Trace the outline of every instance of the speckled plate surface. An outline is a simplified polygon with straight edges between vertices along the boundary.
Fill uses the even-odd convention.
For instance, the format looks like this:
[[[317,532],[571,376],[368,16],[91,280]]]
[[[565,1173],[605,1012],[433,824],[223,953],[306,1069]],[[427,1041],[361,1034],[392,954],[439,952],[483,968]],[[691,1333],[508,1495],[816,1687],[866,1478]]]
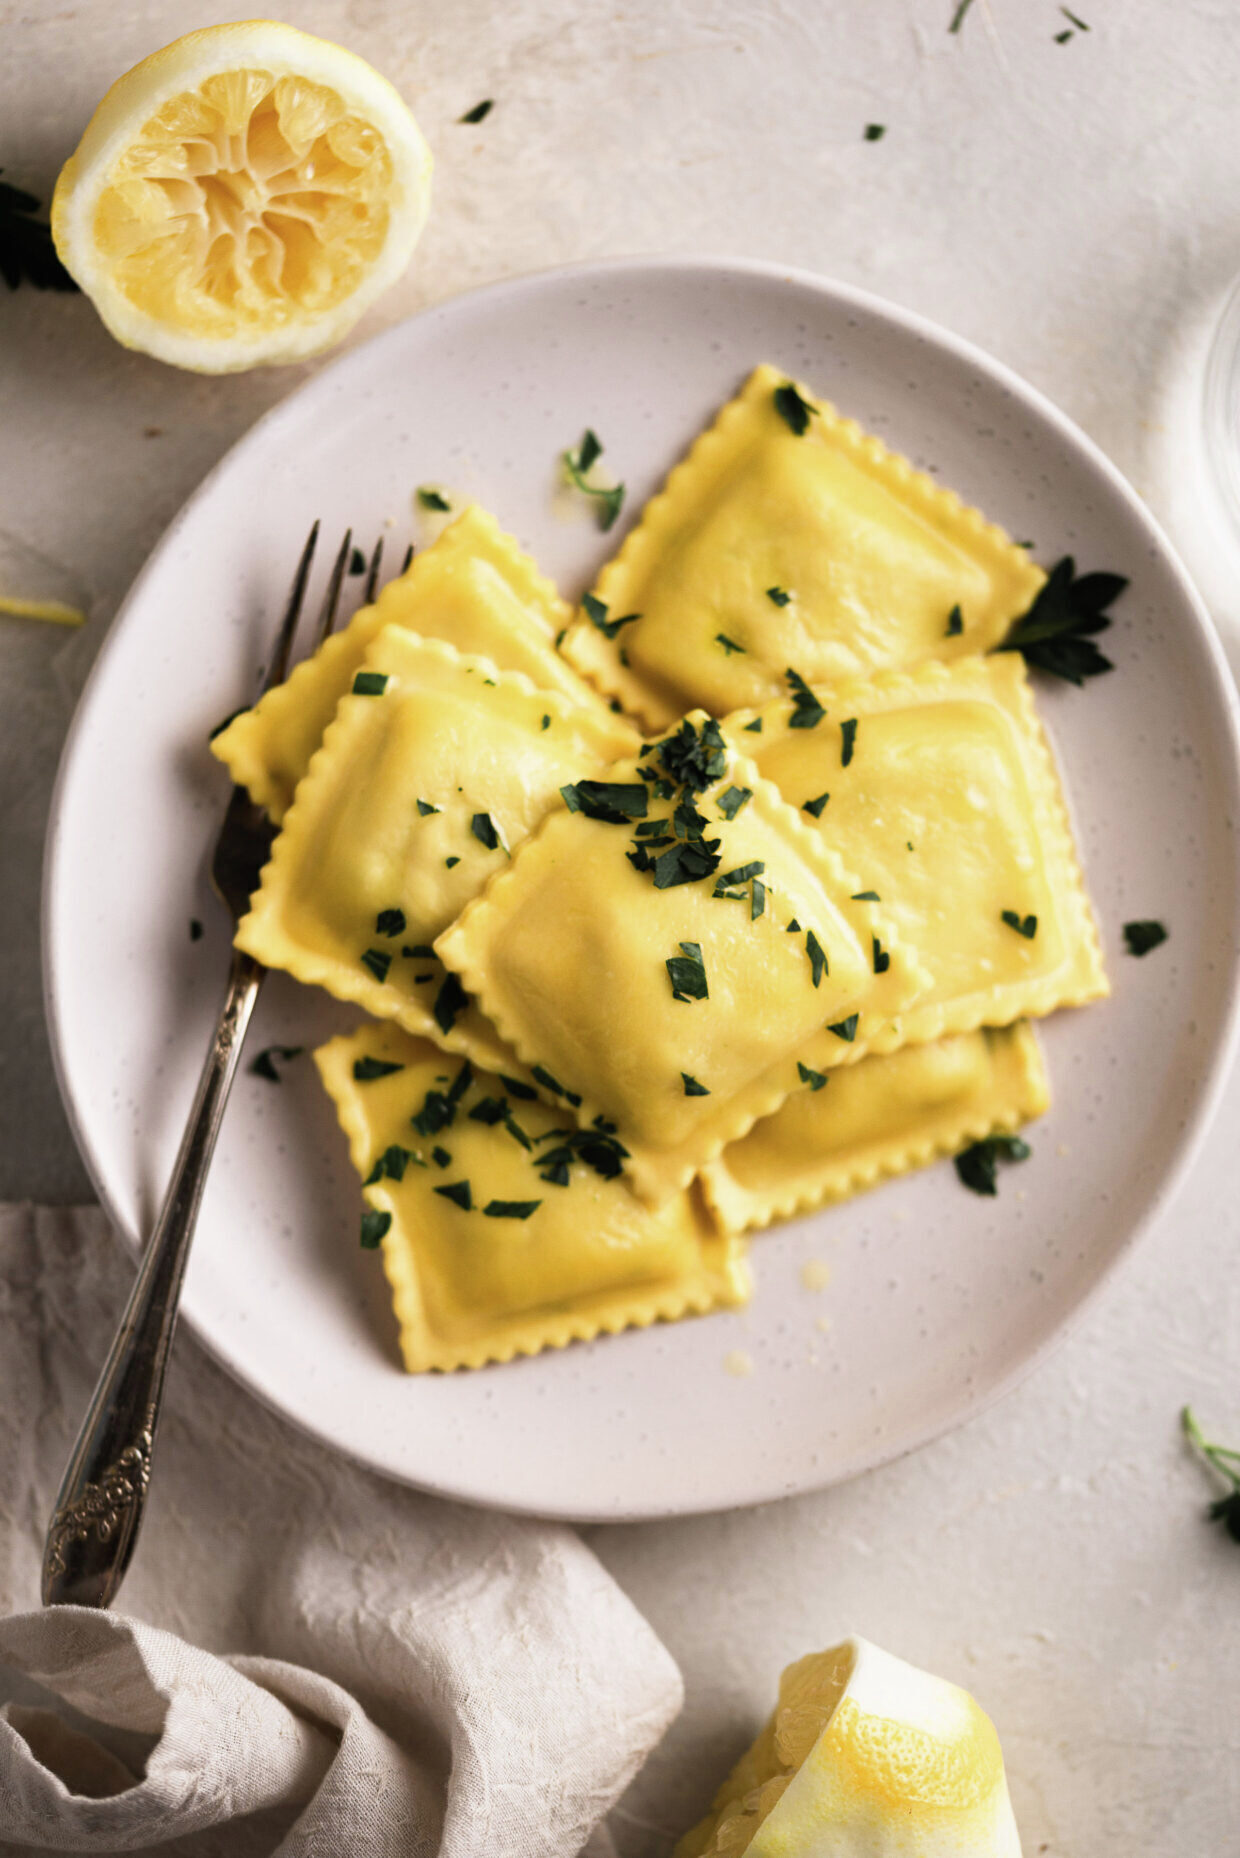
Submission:
[[[556,496],[557,454],[591,424],[628,487],[627,522],[695,434],[759,358],[787,367],[1052,560],[1064,553],[1132,577],[1106,644],[1118,670],[1081,691],[1039,683],[1040,704],[1065,773],[1115,986],[1114,1000],[1044,1026],[1056,1104],[993,1202],[968,1195],[946,1163],[754,1240],[756,1294],[748,1311],[657,1328],[471,1374],[408,1379],[399,1369],[379,1261],[356,1247],[358,1187],[309,1061],[294,1061],[279,1088],[243,1074],[230,1105],[187,1280],[185,1314],[214,1354],[259,1395],[331,1444],[402,1480],[475,1501],[570,1518],[635,1518],[752,1503],[836,1481],[911,1448],[969,1416],[1036,1362],[1171,1193],[1203,1131],[1235,1032],[1240,817],[1235,696],[1201,603],[1137,497],[1086,439],[1029,387],[961,341],[858,292],[775,267],[704,260],[635,260],[518,279],[441,305],[327,367],[259,424],[205,481],[157,548],[115,624],[71,730],[54,806],[46,876],[45,946],[48,1012],[65,1098],[101,1198],[132,1243],[148,1226],[178,1141],[226,967],[227,928],[206,887],[204,861],[225,788],[202,744],[211,725],[244,699],[310,518],[402,544],[414,529],[412,487],[437,482],[486,503],[574,597],[617,542]],[[313,1043],[354,1016],[276,975],[264,991],[250,1045]],[[1172,940],[1141,962],[1123,954],[1120,924],[1132,917],[1163,917]]]

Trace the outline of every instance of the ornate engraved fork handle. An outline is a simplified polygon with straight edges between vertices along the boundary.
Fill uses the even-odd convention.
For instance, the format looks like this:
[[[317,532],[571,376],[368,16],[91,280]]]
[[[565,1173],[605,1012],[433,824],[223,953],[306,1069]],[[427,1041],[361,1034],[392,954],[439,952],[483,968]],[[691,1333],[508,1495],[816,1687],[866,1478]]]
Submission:
[[[234,952],[227,992],[158,1222],[146,1248],[122,1322],[102,1372],[60,1488],[45,1547],[42,1580],[43,1603],[109,1607],[128,1567],[143,1516],[166,1367],[178,1312],[180,1292],[205,1180],[251,1014],[265,970],[248,956]]]

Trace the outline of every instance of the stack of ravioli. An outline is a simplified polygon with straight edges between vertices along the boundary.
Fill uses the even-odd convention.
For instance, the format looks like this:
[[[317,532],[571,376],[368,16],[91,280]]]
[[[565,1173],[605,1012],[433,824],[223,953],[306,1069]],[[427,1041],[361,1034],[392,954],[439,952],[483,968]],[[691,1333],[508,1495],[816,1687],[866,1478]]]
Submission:
[[[362,1007],[369,1019],[315,1054],[364,1186],[363,1244],[381,1245],[409,1370],[469,1367],[746,1301],[748,1234],[1024,1123],[1048,1106],[1047,1078],[1028,1019],[1105,995],[1107,984],[1062,793],[1018,653],[995,650],[1044,584],[1042,572],[1000,530],[775,369],[760,367],[670,475],[576,614],[486,512],[470,506],[376,600],[214,741],[214,750],[281,827],[237,943],[259,960]]]

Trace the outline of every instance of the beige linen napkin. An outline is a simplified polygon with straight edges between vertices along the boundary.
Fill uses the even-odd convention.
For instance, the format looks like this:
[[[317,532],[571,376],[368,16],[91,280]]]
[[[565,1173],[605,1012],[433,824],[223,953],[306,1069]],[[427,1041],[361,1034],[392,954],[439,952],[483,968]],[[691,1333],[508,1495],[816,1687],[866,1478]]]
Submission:
[[[42,1535],[62,1467],[133,1272],[97,1209],[0,1208],[0,1616],[0,1826],[0,1853],[145,1851],[180,1858],[519,1858],[602,1857],[612,1849],[601,1820],[680,1707],[680,1677],[662,1644],[572,1531],[477,1511],[410,1492],[336,1458],[257,1405],[181,1333],[170,1378],[149,1514],[118,1614],[37,1607]]]

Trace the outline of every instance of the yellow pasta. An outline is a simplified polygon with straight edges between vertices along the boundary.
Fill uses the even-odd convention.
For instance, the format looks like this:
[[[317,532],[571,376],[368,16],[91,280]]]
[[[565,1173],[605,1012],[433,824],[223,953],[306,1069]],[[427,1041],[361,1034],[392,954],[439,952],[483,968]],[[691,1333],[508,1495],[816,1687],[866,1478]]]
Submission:
[[[466,653],[486,656],[503,670],[522,672],[536,685],[589,708],[601,700],[555,650],[555,640],[569,619],[569,610],[554,589],[487,512],[470,505],[400,577],[387,584],[375,604],[362,608],[344,630],[333,636],[254,707],[243,712],[212,740],[212,751],[278,824],[342,697],[374,640],[388,624],[447,642]]]
[[[761,366],[671,474],[600,579],[565,641],[564,652],[580,670],[651,730],[663,729],[685,710],[698,705],[717,715],[776,696],[790,666],[811,683],[989,650],[1032,601],[1046,577],[1000,530],[856,425],[769,366]],[[792,388],[795,398],[781,417],[780,398]]]
[[[978,1030],[908,1047],[833,1072],[816,1088],[804,1085],[702,1170],[702,1181],[708,1200],[726,1229],[739,1232],[759,1228],[844,1198],[999,1132],[1009,1133],[1049,1108],[1047,1075],[1034,1034],[1024,1022],[1006,1028]]]
[[[814,729],[799,728],[793,704],[783,701],[729,717],[723,727],[843,859],[933,976],[933,985],[902,1018],[903,1040],[918,1041],[1083,1003],[1108,993],[1099,942],[1074,848],[1070,822],[1051,755],[1036,715],[1023,662],[1016,653],[999,653],[816,690],[825,715]],[[848,764],[837,751],[842,731],[851,724]]]
[[[581,1121],[600,1114],[618,1125],[635,1187],[654,1205],[681,1189],[704,1163],[778,1104],[798,1080],[797,1060],[822,1027],[842,1056],[857,1039],[880,1043],[887,1028],[924,986],[926,977],[881,916],[852,899],[858,881],[744,758],[726,748],[717,724],[700,713],[666,741],[610,769],[604,783],[583,785],[559,807],[436,944],[437,952],[524,1061],[579,1109]]]
[[[375,638],[297,792],[236,942],[259,960],[433,1039],[453,1032],[457,1048],[490,1065],[513,1062],[491,1029],[434,957],[430,945],[541,819],[565,782],[603,772],[612,758],[637,744],[630,726],[604,709],[575,707],[514,674],[392,625]]]
[[[370,1212],[364,1235],[381,1246],[399,1326],[403,1359],[410,1372],[480,1366],[603,1334],[742,1303],[750,1291],[742,1241],[722,1236],[696,1188],[652,1212],[637,1200],[622,1175],[600,1173],[575,1151],[557,1164],[555,1150],[577,1134],[567,1113],[513,1094],[513,1080],[457,1066],[446,1076],[443,1052],[390,1026],[370,1024],[321,1048],[314,1057],[344,1129]],[[545,1178],[557,1169],[565,1184]]]

